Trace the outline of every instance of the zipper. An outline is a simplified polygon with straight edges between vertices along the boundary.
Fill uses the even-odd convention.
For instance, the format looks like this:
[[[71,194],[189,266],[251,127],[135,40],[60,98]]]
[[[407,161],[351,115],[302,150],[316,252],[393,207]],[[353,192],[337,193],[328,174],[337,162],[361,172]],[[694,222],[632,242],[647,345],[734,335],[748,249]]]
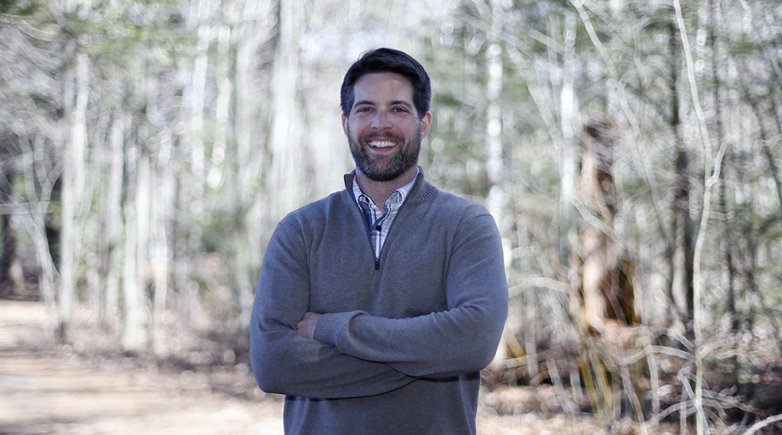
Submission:
[[[370,233],[370,243],[373,253],[375,260],[375,269],[376,271],[380,270],[380,258],[385,247],[385,244],[378,249],[374,244],[375,242],[379,243],[379,240],[374,239]],[[382,226],[386,219],[389,213],[385,212],[377,219],[375,223],[374,230],[379,233],[383,232],[382,231]]]
[[[367,217],[360,205],[353,197],[353,201],[360,215],[362,222],[364,222],[367,228],[365,231],[369,248],[372,256],[374,259],[374,268],[376,271],[380,269],[380,259],[375,253],[371,232],[369,231],[368,226]]]
[[[367,238],[372,255],[374,259],[374,268],[376,271],[380,271],[381,258],[387,247],[387,243],[384,243],[380,250],[379,254],[376,255],[371,233],[367,230]],[[418,178],[420,174],[416,176],[415,182],[409,193],[407,198],[396,212],[397,214],[394,220],[394,224],[398,220],[400,212],[404,209],[408,202],[410,195],[419,188],[420,181]],[[348,191],[352,199],[361,216],[362,220],[367,221],[367,217],[360,205],[353,196],[352,191]],[[381,225],[385,218],[385,214],[378,219],[375,225],[376,231],[381,231]],[[388,237],[393,229],[391,227],[387,236],[386,242],[388,241]]]

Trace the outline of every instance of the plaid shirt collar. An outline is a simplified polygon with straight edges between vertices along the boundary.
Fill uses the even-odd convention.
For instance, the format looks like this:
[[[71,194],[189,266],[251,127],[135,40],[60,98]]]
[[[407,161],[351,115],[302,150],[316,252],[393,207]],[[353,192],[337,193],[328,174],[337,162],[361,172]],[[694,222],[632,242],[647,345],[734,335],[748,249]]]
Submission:
[[[410,182],[394,191],[385,202],[384,209],[380,209],[371,198],[364,194],[360,188],[356,180],[357,177],[353,177],[353,194],[356,201],[361,205],[362,202],[369,205],[373,211],[377,212],[381,215],[386,211],[394,210],[395,211],[403,204],[407,196],[415,183],[417,177]],[[420,173],[420,168],[418,168],[418,173]]]
[[[365,216],[371,242],[375,256],[376,268],[378,268],[382,249],[388,234],[399,209],[402,205],[410,191],[415,183],[415,179],[393,192],[386,201],[382,210],[376,205],[372,199],[363,193],[354,178],[353,183],[353,191],[354,197]]]

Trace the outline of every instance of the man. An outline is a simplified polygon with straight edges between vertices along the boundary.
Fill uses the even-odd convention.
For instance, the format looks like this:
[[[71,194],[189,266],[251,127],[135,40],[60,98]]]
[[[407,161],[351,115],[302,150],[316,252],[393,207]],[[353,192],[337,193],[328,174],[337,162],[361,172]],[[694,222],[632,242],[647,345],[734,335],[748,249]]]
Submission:
[[[441,191],[427,182],[417,164],[420,146],[431,126],[429,75],[417,61],[403,52],[384,48],[366,53],[350,67],[343,81],[341,93],[342,123],[357,169],[345,177],[345,189],[288,214],[272,235],[265,255],[251,321],[252,368],[262,391],[285,394],[284,423],[286,434],[474,434],[480,372],[494,357],[507,313],[507,288],[499,236],[494,221],[483,207]]]

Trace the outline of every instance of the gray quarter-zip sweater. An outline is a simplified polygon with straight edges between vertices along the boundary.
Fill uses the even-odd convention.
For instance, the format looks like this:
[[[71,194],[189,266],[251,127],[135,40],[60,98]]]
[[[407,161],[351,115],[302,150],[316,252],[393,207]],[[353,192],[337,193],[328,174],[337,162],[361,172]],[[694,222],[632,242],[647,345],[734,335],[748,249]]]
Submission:
[[[474,434],[480,378],[478,373],[494,356],[507,314],[507,288],[499,235],[492,217],[482,206],[436,189],[420,175],[395,220],[377,260],[373,252],[364,217],[352,194],[353,173],[345,176],[346,189],[290,213],[279,224],[271,238],[264,259],[250,325],[252,364],[259,387],[266,392],[285,394],[284,422],[286,434]],[[314,340],[296,334],[296,324],[307,311],[324,314],[316,327]]]

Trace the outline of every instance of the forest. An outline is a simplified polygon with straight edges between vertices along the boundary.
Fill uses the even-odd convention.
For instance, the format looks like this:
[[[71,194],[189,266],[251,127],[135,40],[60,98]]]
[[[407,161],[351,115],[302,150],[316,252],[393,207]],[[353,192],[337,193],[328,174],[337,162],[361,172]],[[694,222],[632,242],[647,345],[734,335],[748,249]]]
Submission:
[[[782,249],[782,2],[768,0],[225,0],[1,0],[0,19],[0,297],[40,299],[52,315],[51,333],[63,344],[76,332],[75,313],[87,313],[89,327],[109,337],[122,355],[199,360],[203,365],[248,361],[248,322],[265,245],[277,222],[288,212],[338,189],[353,164],[340,123],[339,88],[345,70],[365,50],[385,46],[399,48],[420,59],[433,79],[432,132],[422,146],[420,165],[434,185],[486,205],[498,224],[503,239],[511,309],[500,350],[484,375],[486,386],[554,385],[563,414],[591,413],[608,429],[626,418],[649,430],[666,421],[698,433],[777,433],[782,430],[782,266]]]

